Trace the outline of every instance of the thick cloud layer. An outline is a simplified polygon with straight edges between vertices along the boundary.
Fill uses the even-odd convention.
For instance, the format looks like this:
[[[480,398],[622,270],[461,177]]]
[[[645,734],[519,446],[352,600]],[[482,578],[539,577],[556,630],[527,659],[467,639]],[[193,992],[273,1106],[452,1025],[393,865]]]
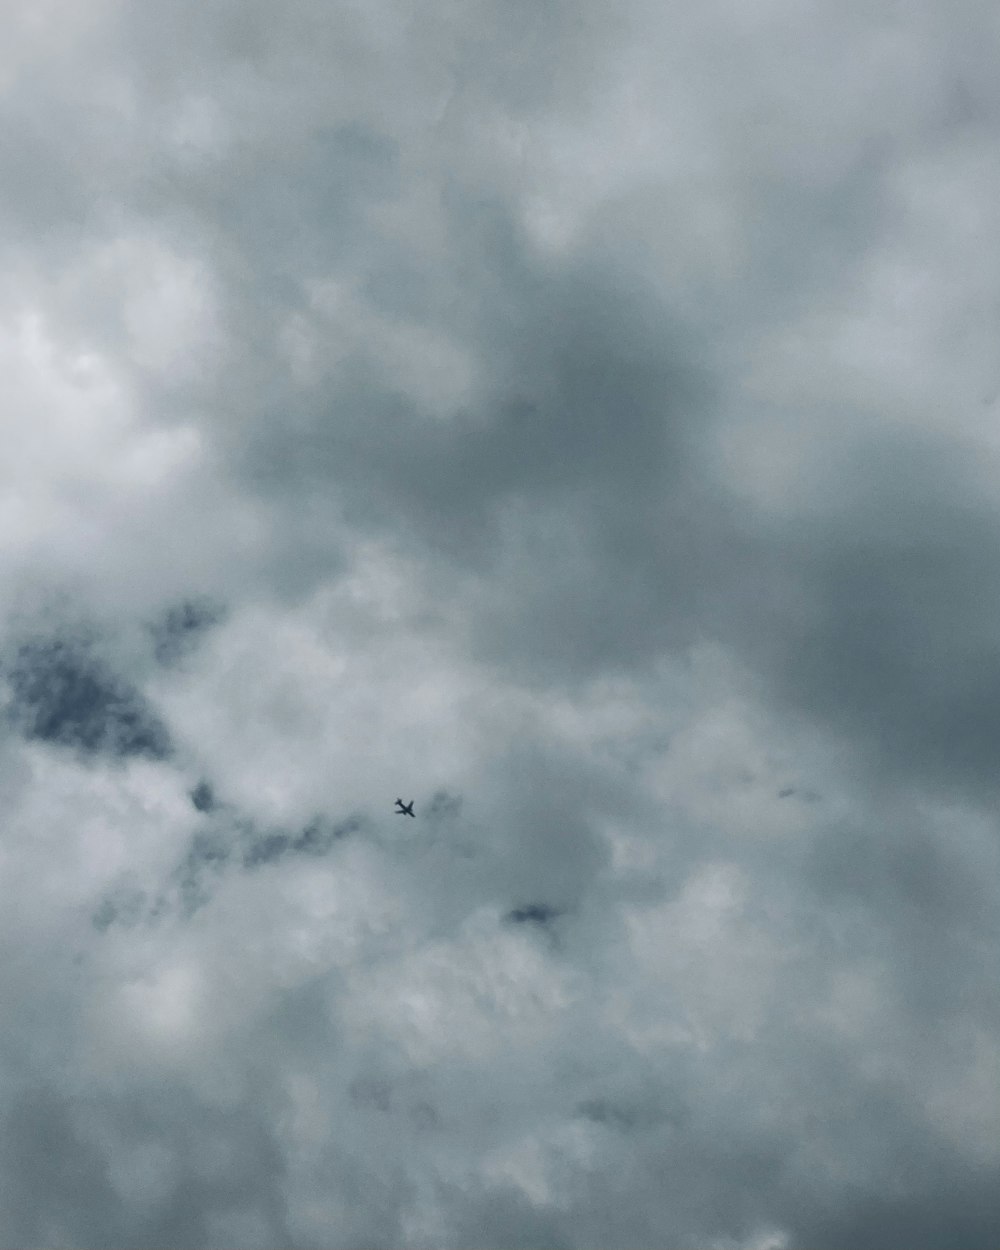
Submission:
[[[12,4],[0,64],[0,390],[8,433],[0,464],[3,948],[0,964],[0,1247],[702,1247],[791,1250],[858,1245],[986,1250],[1000,1239],[1000,841],[997,830],[1000,298],[999,22],[992,6],[709,4],[432,4],[70,3]]]

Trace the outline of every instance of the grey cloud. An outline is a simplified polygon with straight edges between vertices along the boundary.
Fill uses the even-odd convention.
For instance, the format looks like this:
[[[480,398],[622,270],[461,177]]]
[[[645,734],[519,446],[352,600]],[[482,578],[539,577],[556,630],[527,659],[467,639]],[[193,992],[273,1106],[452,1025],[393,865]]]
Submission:
[[[212,894],[212,880],[218,880],[233,856],[233,850],[224,835],[216,831],[194,834],[185,857],[171,875],[171,885],[177,892],[183,913],[189,916],[209,902]]]
[[[70,1244],[82,1234],[89,1240],[95,1230],[85,1226],[94,1220],[117,1241],[123,1233],[116,1220],[117,1199],[99,1153],[90,1147],[67,1100],[50,1090],[24,1091],[5,1114],[2,1147],[5,1173],[10,1179],[10,1200],[6,1203],[0,1231],[5,1244]]]
[[[588,1092],[572,1109],[573,1113],[617,1131],[631,1131],[642,1132],[657,1128],[668,1131],[688,1130],[692,1123],[692,1109],[684,1094],[686,1072],[680,1071],[668,1077],[653,1064],[634,1055],[634,1063],[614,1070],[589,1071],[586,1067],[576,1074],[576,1088]]]
[[[921,1188],[916,1186],[903,1199],[884,1192],[866,1192],[857,1196],[848,1208],[814,1213],[801,1225],[796,1247],[815,1246],[825,1250],[851,1243],[858,1236],[878,1238],[880,1244],[892,1250],[919,1244],[964,1247],[985,1247],[989,1245],[1000,1220],[1000,1207],[996,1195],[995,1173],[989,1169],[977,1170],[977,1174],[951,1174],[947,1157],[938,1160],[946,1169],[943,1175],[928,1166]]]
[[[993,436],[979,400],[996,382],[997,93],[984,8],[890,14],[821,3],[804,15],[707,5],[430,5],[415,23],[401,7],[170,3],[12,20],[0,181],[8,283],[0,306],[5,410],[12,415],[4,584],[60,590],[102,630],[24,629],[22,607],[0,620],[13,733],[0,741],[9,960],[2,961],[2,1245],[773,1246],[912,1245],[984,1250],[997,1244],[997,1118],[996,540]],[[424,820],[395,820],[390,799],[404,789]]]
[[[207,600],[191,600],[169,609],[161,620],[151,627],[155,658],[160,664],[167,665],[174,663],[196,647],[202,635],[222,618],[223,612],[220,606]]]
[[[191,794],[193,807],[210,821],[191,835],[185,852],[152,901],[147,892],[126,881],[119,884],[101,900],[91,919],[96,929],[102,933],[113,925],[131,928],[143,921],[150,923],[160,920],[167,913],[178,908],[186,918],[208,905],[230,869],[239,863],[246,869],[257,869],[298,854],[318,858],[327,855],[338,841],[365,829],[365,821],[356,815],[337,822],[318,815],[297,833],[260,829],[252,819],[217,801],[207,783],[202,781]]]
[[[871,768],[918,783],[933,778],[933,786],[993,787],[993,692],[997,656],[992,638],[995,526],[987,511],[977,507],[969,463],[947,446],[921,442],[915,437],[880,448],[877,457],[862,443],[855,450],[856,460],[843,463],[844,504],[831,506],[827,517],[779,540],[786,559],[786,578],[803,606],[798,618],[771,619],[768,631],[746,637],[744,644],[771,679],[777,697],[867,741]]]
[[[282,834],[268,834],[257,837],[244,853],[244,863],[248,868],[271,862],[282,857],[291,849],[292,841],[288,835]]]
[[[460,815],[463,805],[463,799],[461,795],[454,795],[445,790],[438,790],[433,795],[426,809],[426,814],[430,817],[436,819],[452,819]]]
[[[323,816],[318,816],[309,822],[292,841],[292,849],[316,855],[324,855],[337,840],[362,830],[366,822],[359,816],[354,815],[338,822],[334,822]]]
[[[289,854],[305,854],[318,857],[327,854],[338,840],[364,829],[366,823],[361,817],[353,816],[336,823],[325,816],[316,816],[297,834],[276,832],[266,833],[252,832],[244,835],[243,863],[248,867],[255,867],[281,858]]]
[[[278,1189],[284,1166],[271,1133],[250,1110],[223,1111],[200,1103],[178,1087],[109,1099],[71,1098],[43,1088],[28,1088],[16,1097],[5,1118],[2,1147],[8,1174],[19,1181],[0,1223],[3,1244],[179,1246],[288,1244],[288,1233]]]
[[[172,748],[167,729],[138,690],[127,681],[113,673],[82,639],[53,637],[32,639],[19,645],[5,672],[13,698],[8,714],[27,737],[94,752],[123,756],[147,756],[158,760],[168,757]]]
[[[555,1250],[568,1250],[574,1243],[562,1230],[559,1214],[534,1205],[516,1185],[499,1182],[495,1186],[483,1187],[477,1192],[457,1191],[445,1194],[445,1199],[456,1214],[456,1232],[461,1243],[477,1248],[502,1243],[522,1250],[539,1245],[551,1246]]]
[[[354,1078],[349,1087],[349,1094],[352,1100],[361,1105],[371,1107],[380,1112],[388,1112],[391,1104],[391,1097],[390,1088],[387,1082],[374,1078],[359,1078]]]
[[[111,894],[103,899],[92,915],[92,922],[97,931],[104,932],[114,923],[129,928],[140,922],[146,909],[147,896],[145,892],[133,884],[123,883]]]
[[[296,398],[297,416],[289,425],[262,424],[259,439],[235,449],[247,477],[287,507],[287,483],[319,500],[331,491],[357,522],[398,535],[402,527],[460,565],[495,574],[506,545],[519,536],[505,534],[508,513],[516,525],[552,517],[555,542],[531,531],[514,555],[528,561],[528,576],[542,575],[528,545],[539,540],[548,570],[554,559],[560,594],[576,595],[574,630],[554,621],[566,649],[599,611],[597,596],[618,600],[611,608],[620,631],[610,644],[624,646],[634,633],[630,560],[621,586],[603,579],[588,591],[585,581],[632,544],[654,505],[664,502],[692,530],[699,520],[683,512],[705,507],[682,487],[689,462],[688,444],[708,404],[708,378],[692,359],[692,343],[656,299],[592,264],[540,271],[503,205],[479,207],[459,202],[452,210],[457,218],[456,249],[475,248],[471,261],[495,290],[472,314],[473,342],[488,379],[473,411],[441,424],[422,421],[406,397],[387,389],[371,364],[349,360],[342,380]],[[544,588],[506,577],[511,603],[525,613],[512,622],[524,644],[542,634],[536,610],[551,610],[550,600],[532,601]],[[674,597],[694,588],[692,553],[686,550],[663,573],[683,580]],[[489,600],[489,613],[504,609],[500,596]],[[523,630],[529,613],[537,616],[530,631]],[[674,542],[667,533],[664,555]]]
[[[45,250],[55,250],[65,256],[79,246],[82,233],[98,223],[98,185],[77,155],[82,148],[94,148],[79,117],[72,119],[68,114],[56,120],[49,111],[38,111],[28,92],[15,92],[8,102],[2,128],[7,180],[0,205],[8,248],[15,239],[23,246],[42,243]]]
[[[535,923],[541,925],[545,925],[559,914],[557,910],[543,903],[533,903],[517,907],[508,912],[505,919],[511,923],[520,924]]]
[[[203,779],[195,787],[190,793],[190,799],[195,810],[202,813],[210,813],[217,809],[218,803],[211,785]]]

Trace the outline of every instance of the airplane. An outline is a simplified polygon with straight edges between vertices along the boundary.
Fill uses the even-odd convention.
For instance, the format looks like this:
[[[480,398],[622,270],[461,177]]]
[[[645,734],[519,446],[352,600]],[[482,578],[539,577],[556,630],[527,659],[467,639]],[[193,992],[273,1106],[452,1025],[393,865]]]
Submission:
[[[413,800],[410,800],[409,804],[404,804],[401,799],[397,798],[396,801],[397,809],[396,814],[405,814],[415,818],[415,814],[413,810]]]

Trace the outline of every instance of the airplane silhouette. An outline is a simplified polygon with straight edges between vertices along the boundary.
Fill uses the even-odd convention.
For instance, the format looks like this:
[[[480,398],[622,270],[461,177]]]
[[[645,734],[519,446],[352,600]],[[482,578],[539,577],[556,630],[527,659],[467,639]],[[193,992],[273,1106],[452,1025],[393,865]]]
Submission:
[[[415,814],[413,810],[413,800],[410,800],[409,804],[404,804],[401,799],[397,798],[396,801],[397,809],[396,814],[405,814],[415,818]]]

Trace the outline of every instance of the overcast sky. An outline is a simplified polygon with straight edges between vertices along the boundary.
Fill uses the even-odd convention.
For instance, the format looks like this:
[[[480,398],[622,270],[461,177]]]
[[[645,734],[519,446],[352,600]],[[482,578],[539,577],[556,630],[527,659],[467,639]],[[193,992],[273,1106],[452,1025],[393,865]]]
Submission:
[[[448,1249],[994,1250],[1000,1241],[1000,12],[992,1],[657,0],[281,0],[7,0],[0,43],[0,795],[0,1246],[91,1250]]]

